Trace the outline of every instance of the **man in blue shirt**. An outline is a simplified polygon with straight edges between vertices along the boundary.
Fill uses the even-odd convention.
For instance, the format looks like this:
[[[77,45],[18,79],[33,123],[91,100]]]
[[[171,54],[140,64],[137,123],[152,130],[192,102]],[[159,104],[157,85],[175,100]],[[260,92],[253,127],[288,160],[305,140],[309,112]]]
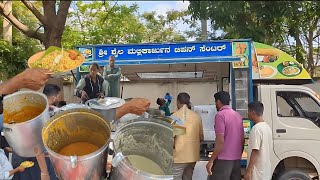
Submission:
[[[171,115],[169,107],[170,103],[171,105],[171,100],[167,100],[167,101],[163,98],[158,98],[157,101],[158,106],[159,104],[159,109],[165,112],[165,116],[169,116]]]

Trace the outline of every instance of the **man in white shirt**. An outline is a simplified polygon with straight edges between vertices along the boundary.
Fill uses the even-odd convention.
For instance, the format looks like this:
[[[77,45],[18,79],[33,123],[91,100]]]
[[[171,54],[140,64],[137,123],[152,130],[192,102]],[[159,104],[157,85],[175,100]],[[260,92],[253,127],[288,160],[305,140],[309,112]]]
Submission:
[[[253,121],[255,124],[251,130],[249,139],[248,148],[248,164],[246,172],[244,176],[245,180],[271,180],[272,176],[271,169],[270,154],[272,151],[272,132],[269,126],[263,119],[263,115],[264,107],[261,102],[251,102],[248,106],[248,115],[249,119]]]
[[[6,156],[3,150],[1,148],[0,150],[0,179],[12,179],[14,174],[18,172],[22,172],[26,169],[24,167],[20,166],[15,169],[13,169],[12,165],[11,165]]]

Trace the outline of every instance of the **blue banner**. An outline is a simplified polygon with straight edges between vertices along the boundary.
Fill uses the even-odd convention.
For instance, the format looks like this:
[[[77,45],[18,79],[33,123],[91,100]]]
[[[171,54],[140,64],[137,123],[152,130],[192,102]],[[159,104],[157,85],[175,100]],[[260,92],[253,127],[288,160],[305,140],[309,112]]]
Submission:
[[[122,45],[94,46],[94,52],[92,61],[101,61],[108,60],[109,55],[114,55],[118,62],[122,60],[129,60],[158,59],[170,59],[189,58],[212,57],[221,57],[232,56],[232,46],[231,41],[223,42],[217,41],[215,42],[210,42],[188,43],[166,44],[156,44]],[[93,48],[88,46],[89,47],[80,47],[81,50]],[[89,57],[88,60],[92,58]]]

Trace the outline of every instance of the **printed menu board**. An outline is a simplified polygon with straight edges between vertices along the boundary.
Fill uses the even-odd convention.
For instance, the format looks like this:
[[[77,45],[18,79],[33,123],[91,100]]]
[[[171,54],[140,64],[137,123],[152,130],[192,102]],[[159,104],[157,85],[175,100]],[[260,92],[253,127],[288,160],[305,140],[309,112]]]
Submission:
[[[256,42],[253,42],[251,47],[252,59],[252,78],[255,79],[312,79],[308,73],[298,61],[288,54],[278,49],[268,45]],[[232,42],[232,55],[240,57],[242,61],[233,62],[233,68],[248,68],[249,65],[248,60],[249,49],[248,48],[248,42]]]
[[[312,79],[308,73],[298,61],[288,54],[278,49],[271,46],[260,43],[254,42],[254,48],[252,52],[252,66],[253,76],[252,74],[253,79]]]
[[[248,57],[249,51],[248,46],[248,42],[233,42],[232,45],[232,54],[233,56],[237,56],[241,58],[241,61],[233,62],[233,68],[248,68],[249,64],[248,63]]]

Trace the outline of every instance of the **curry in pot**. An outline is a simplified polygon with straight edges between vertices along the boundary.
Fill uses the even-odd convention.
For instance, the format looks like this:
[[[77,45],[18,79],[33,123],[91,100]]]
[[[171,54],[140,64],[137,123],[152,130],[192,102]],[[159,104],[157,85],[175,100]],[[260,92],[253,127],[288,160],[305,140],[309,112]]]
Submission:
[[[30,105],[23,107],[21,110],[8,113],[5,109],[3,113],[4,115],[4,123],[20,123],[25,122],[31,120],[35,118],[43,112],[45,108],[43,107],[35,106],[30,106]]]
[[[72,143],[62,148],[59,152],[59,154],[67,156],[72,156],[76,155],[77,156],[81,156],[89,154],[94,152],[98,150],[99,148],[99,147],[90,143],[86,142],[75,142],[77,143]]]

